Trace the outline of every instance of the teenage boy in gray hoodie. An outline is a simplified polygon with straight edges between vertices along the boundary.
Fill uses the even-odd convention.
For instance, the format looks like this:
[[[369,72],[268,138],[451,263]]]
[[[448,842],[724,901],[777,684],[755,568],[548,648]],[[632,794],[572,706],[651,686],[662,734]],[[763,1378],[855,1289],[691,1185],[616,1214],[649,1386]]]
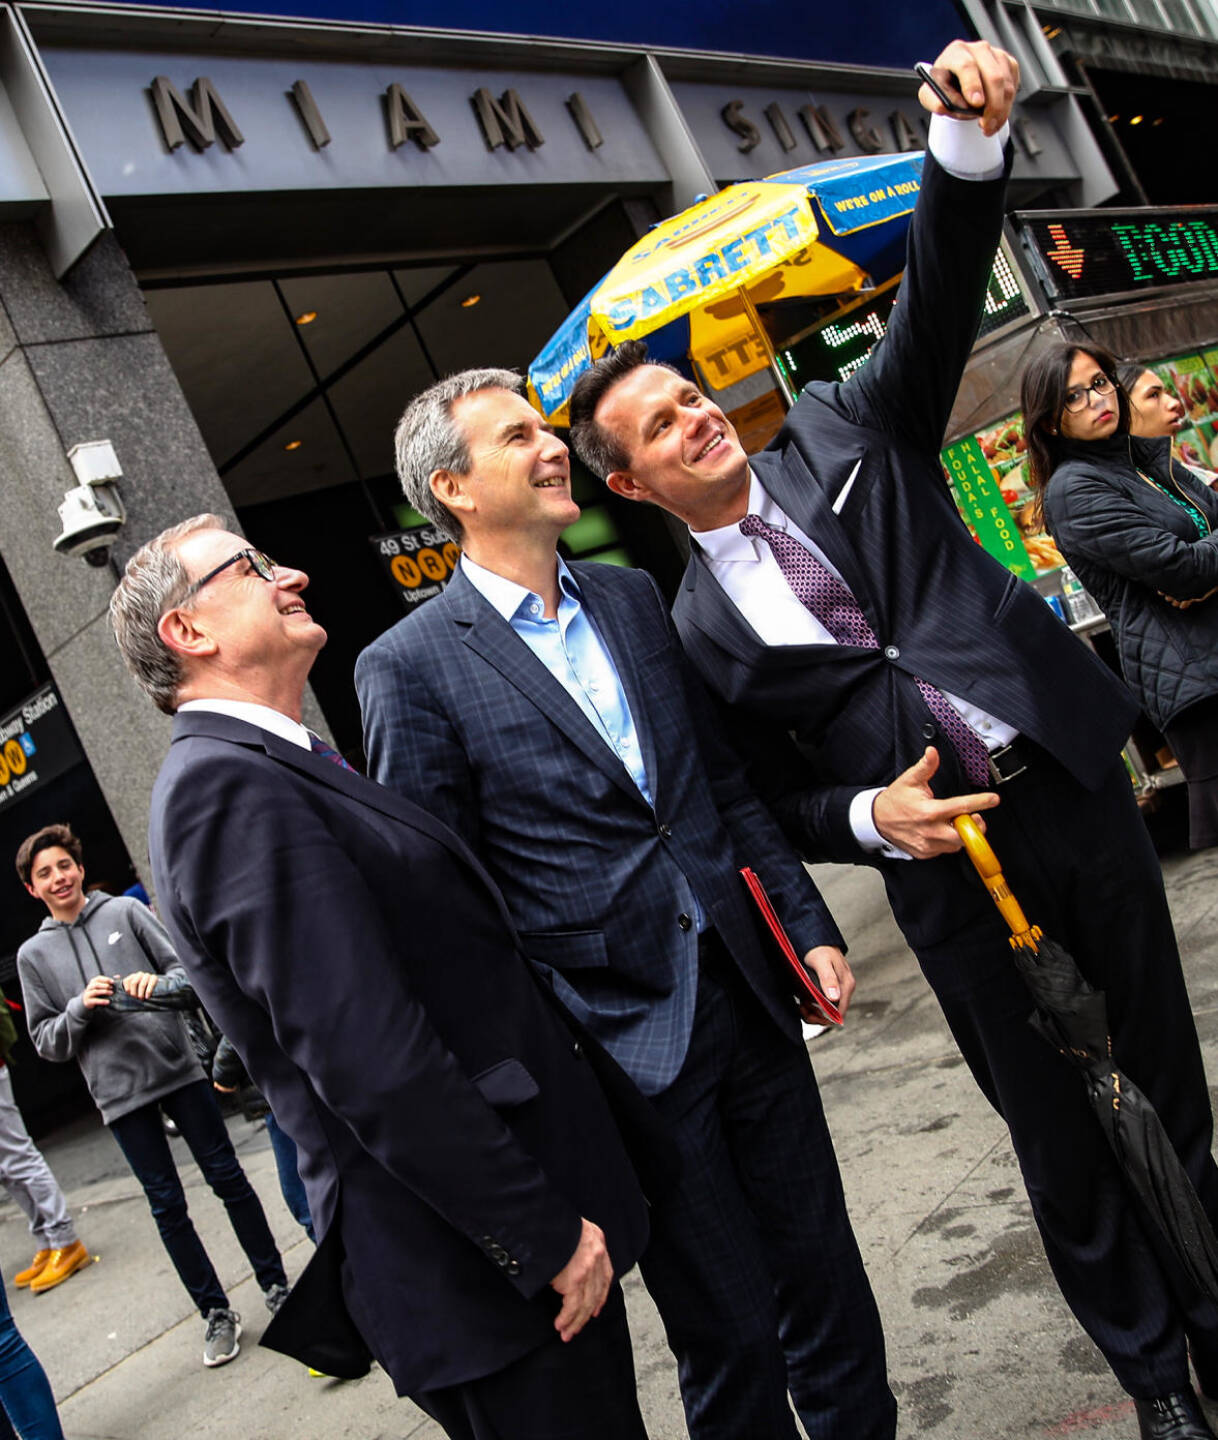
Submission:
[[[49,825],[25,839],[15,861],[21,882],[50,912],[37,933],[21,946],[17,958],[30,1033],[39,1055],[50,1061],[77,1060],[96,1105],[144,1189],[163,1242],[180,1277],[206,1322],[204,1365],[221,1365],[238,1355],[241,1328],[190,1217],[158,1109],[173,1119],[214,1193],[222,1200],[273,1314],[288,1296],[285,1272],[260,1203],[236,1157],[208,1079],[190,1045],[179,1012],[143,1008],[140,1002],[175,991],[194,998],[166,933],[151,911],[138,901],[97,891],[85,897],[81,843],[67,825]]]

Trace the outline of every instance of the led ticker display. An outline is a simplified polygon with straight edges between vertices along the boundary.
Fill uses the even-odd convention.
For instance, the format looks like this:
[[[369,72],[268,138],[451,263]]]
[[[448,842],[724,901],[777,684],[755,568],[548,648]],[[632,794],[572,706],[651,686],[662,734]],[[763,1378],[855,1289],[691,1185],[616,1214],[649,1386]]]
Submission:
[[[1150,287],[1218,280],[1218,206],[1204,207],[1178,207],[1162,210],[1018,212],[1012,217],[1044,287],[1053,298],[1065,300],[1123,293]]]
[[[780,359],[796,390],[813,380],[844,381],[865,362],[876,342],[883,337],[898,290],[894,285],[869,300],[864,299],[779,349]],[[1007,255],[999,248],[987,288],[979,334],[983,336],[1030,311]]]

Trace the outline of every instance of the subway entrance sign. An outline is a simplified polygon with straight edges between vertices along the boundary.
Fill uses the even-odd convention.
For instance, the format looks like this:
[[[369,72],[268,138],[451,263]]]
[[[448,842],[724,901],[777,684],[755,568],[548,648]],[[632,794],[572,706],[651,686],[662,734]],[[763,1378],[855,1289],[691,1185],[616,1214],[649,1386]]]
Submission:
[[[1157,209],[1015,212],[1011,221],[1043,287],[1054,301],[1122,294],[1157,286],[1218,282],[1218,206]]]
[[[435,525],[424,524],[369,538],[384,569],[408,612],[442,592],[456,568],[460,557],[459,548]]]

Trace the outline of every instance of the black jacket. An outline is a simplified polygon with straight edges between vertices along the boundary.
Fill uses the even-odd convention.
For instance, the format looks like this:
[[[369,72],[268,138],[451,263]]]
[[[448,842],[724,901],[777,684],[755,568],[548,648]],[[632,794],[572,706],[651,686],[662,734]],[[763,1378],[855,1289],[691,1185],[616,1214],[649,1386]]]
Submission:
[[[1107,616],[1114,632],[1125,679],[1154,723],[1162,729],[1187,707],[1218,692],[1218,595],[1206,599],[1218,582],[1218,495],[1170,455],[1170,439],[1143,440],[1120,433],[1105,441],[1074,444],[1046,486],[1044,505],[1047,526],[1066,559]],[[1212,533],[1201,536],[1187,510],[1138,475],[1139,468],[1199,509]],[[1182,611],[1163,596],[1199,602]]]
[[[1002,222],[1004,183],[955,179],[928,155],[911,233],[908,264],[888,331],[867,363],[842,384],[811,383],[788,415],[776,441],[751,461],[761,484],[792,520],[823,549],[858,599],[879,641],[878,650],[842,645],[766,646],[736,610],[695,546],[673,613],[686,651],[712,690],[731,707],[754,766],[753,777],[807,856],[851,862],[865,860],[848,824],[849,803],[861,789],[886,785],[936,743],[943,761],[933,787],[941,795],[972,791],[918,690],[916,676],[972,702],[1042,746],[1083,785],[1094,790],[1110,772],[1137,711],[1120,682],[1059,620],[1032,587],[1007,571],[971,540],[944,483],[938,450],[976,330]],[[959,855],[926,862],[879,861],[898,920],[913,946],[931,944],[960,928],[961,920],[936,876],[969,863]],[[780,762],[783,730],[793,734],[808,768],[803,778]]]
[[[300,1172],[322,1243],[311,1266],[342,1265],[332,1291],[401,1393],[415,1393],[489,1374],[551,1339],[558,1298],[548,1285],[576,1249],[582,1215],[604,1228],[617,1274],[630,1269],[646,1237],[645,1209],[634,1175],[588,1062],[527,968],[498,891],[457,836],[409,801],[252,725],[215,713],[179,714],[169,753],[154,788],[149,831],[153,873],[168,927],[201,1000],[234,1044],[299,1153]],[[304,1315],[297,1330],[329,1324],[330,1316]]]

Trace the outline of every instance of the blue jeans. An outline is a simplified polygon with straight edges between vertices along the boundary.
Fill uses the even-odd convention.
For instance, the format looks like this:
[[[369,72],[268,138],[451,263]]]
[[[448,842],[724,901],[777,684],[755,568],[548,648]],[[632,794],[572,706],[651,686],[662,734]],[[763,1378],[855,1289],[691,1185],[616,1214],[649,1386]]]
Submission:
[[[111,1131],[144,1189],[163,1243],[184,1285],[204,1318],[211,1309],[228,1308],[227,1296],[188,1214],[186,1199],[157,1106],[173,1119],[210,1187],[226,1207],[230,1221],[262,1289],[286,1284],[285,1272],[259,1200],[239,1163],[210,1084],[201,1078],[117,1119],[110,1125]]]
[[[2,1281],[0,1281],[0,1440],[50,1440],[64,1440],[51,1389],[42,1366],[17,1329],[9,1308]]]
[[[281,1191],[286,1205],[293,1217],[306,1231],[311,1241],[316,1244],[316,1237],[313,1227],[305,1188],[299,1174],[297,1149],[294,1141],[279,1125],[269,1108],[265,1118],[266,1129],[275,1158]]]

